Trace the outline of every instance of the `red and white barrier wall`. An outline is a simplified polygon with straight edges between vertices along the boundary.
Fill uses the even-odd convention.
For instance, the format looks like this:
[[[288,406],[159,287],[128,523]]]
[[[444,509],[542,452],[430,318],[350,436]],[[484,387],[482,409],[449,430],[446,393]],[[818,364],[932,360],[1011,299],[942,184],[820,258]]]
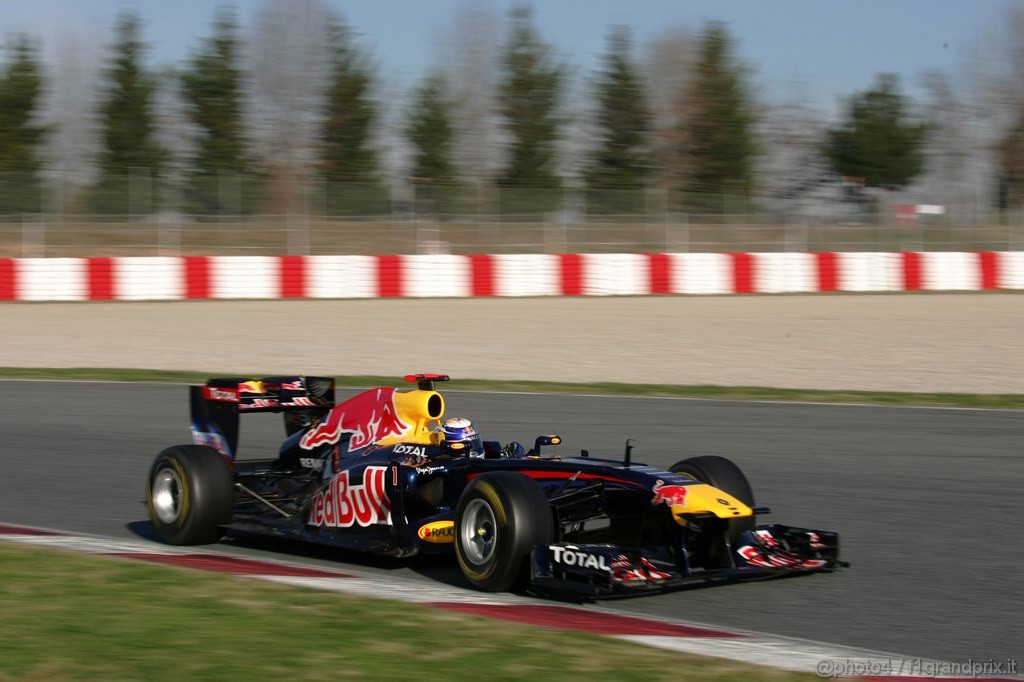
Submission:
[[[349,256],[40,258],[0,259],[0,301],[239,299],[512,296],[570,296],[816,292],[946,291],[1024,289],[1024,252],[909,252],[901,253],[775,253],[565,254]]]

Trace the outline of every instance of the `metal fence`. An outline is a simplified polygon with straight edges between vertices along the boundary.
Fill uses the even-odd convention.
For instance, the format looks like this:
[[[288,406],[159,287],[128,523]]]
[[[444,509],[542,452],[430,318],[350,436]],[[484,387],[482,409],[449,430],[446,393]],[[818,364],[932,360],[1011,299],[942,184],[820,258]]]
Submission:
[[[187,185],[158,184],[142,173],[97,184],[74,183],[62,175],[32,185],[17,177],[0,176],[0,257],[68,257],[134,255],[312,255],[329,254],[647,252],[908,251],[1024,250],[1024,221],[1021,216],[995,216],[976,224],[964,224],[944,215],[902,216],[880,203],[825,202],[798,210],[769,211],[767,198],[717,193],[677,193],[653,189],[599,191],[448,187],[412,183],[394,192],[377,185],[307,181],[282,187],[263,179],[223,177]]]
[[[0,220],[0,257],[66,257],[144,255],[281,255],[453,253],[535,253],[861,251],[987,251],[1024,250],[1024,228],[1019,225],[988,225],[962,226],[939,224],[893,225],[830,225],[805,223],[773,224],[757,220],[760,216],[731,216],[729,222],[708,222],[695,215],[668,213],[656,220],[640,221],[627,216],[591,216],[585,221],[554,218],[537,222],[504,221],[501,216],[483,216],[479,222],[457,222],[401,216],[338,220],[306,215],[268,215],[237,217],[128,216],[24,215],[15,220]]]

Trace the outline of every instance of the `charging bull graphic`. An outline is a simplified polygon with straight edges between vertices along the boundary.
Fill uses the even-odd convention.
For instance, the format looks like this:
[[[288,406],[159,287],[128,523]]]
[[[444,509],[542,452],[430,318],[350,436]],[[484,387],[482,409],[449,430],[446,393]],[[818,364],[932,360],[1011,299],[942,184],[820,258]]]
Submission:
[[[687,493],[686,486],[678,485],[665,485],[663,481],[659,479],[652,488],[654,495],[651,501],[652,504],[664,503],[668,505],[684,505]]]
[[[395,388],[386,387],[363,393],[333,408],[328,414],[325,420],[305,433],[300,440],[300,448],[308,450],[312,450],[322,445],[339,443],[344,434],[351,434],[347,450],[352,453],[387,437],[404,435],[412,429],[412,425],[406,424],[400,419],[394,400]]]

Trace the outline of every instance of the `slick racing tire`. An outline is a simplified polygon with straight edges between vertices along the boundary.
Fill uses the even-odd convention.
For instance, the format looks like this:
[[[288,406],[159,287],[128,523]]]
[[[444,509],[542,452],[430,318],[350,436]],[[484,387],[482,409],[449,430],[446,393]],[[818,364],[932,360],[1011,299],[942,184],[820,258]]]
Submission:
[[[734,462],[724,457],[711,455],[689,458],[678,462],[669,468],[670,472],[686,474],[699,481],[710,485],[728,493],[748,506],[754,507],[754,495],[749,482],[743,472]],[[753,516],[729,520],[728,537],[730,544],[734,545],[736,540],[743,532],[754,529],[757,520]]]
[[[458,502],[455,517],[455,551],[460,568],[468,580],[479,589],[495,592],[512,590],[523,585],[527,576],[527,562],[534,545],[551,543],[554,535],[553,518],[548,501],[540,487],[530,478],[514,472],[491,472],[481,475],[469,484]]]
[[[206,544],[218,541],[222,534],[219,527],[231,521],[234,503],[234,489],[231,471],[221,454],[209,447],[190,445],[181,445],[168,448],[157,456],[150,470],[147,487],[147,501],[150,517],[159,537],[169,544],[180,545]]]

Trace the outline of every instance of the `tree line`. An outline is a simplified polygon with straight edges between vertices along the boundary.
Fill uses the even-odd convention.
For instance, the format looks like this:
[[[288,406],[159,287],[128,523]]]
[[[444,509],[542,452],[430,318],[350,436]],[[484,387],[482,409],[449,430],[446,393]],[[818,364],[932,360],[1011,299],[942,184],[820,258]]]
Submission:
[[[666,81],[641,66],[628,28],[611,28],[599,71],[591,76],[591,102],[578,167],[566,168],[570,68],[539,32],[528,6],[515,6],[509,16],[498,59],[495,99],[482,115],[496,118],[500,140],[477,141],[502,150],[498,163],[469,160],[459,138],[474,126],[464,118],[473,107],[457,95],[460,83],[442,69],[430,70],[415,87],[398,127],[408,152],[404,177],[437,213],[458,212],[470,189],[496,188],[503,212],[531,213],[560,207],[562,188],[579,186],[588,193],[587,210],[598,215],[641,211],[647,188],[664,188],[677,210],[719,210],[724,196],[739,197],[744,210],[767,184],[761,118],[748,67],[738,58],[735,42],[724,24],[707,23],[689,44],[687,79],[666,89]],[[267,156],[256,152],[249,132],[242,36],[232,12],[221,9],[214,19],[212,31],[171,76],[184,107],[186,145],[175,153],[159,143],[158,75],[145,69],[146,46],[141,19],[131,12],[120,15],[103,72],[97,112],[100,132],[95,177],[79,199],[88,212],[119,214],[138,212],[132,202],[150,206],[171,203],[192,214],[238,214],[292,207],[296,196],[287,144]],[[323,93],[314,108],[295,96],[279,105],[294,125],[315,120],[314,145],[307,151],[321,190],[315,201],[328,214],[370,213],[387,206],[390,183],[380,157],[381,100],[372,60],[352,29],[328,13],[321,53],[325,74]],[[840,123],[811,141],[833,177],[853,178],[857,186],[900,189],[922,173],[929,127],[918,118],[895,77],[882,74],[871,88],[848,98]],[[39,212],[41,179],[46,164],[42,144],[53,129],[39,123],[38,109],[46,82],[37,44],[23,35],[10,41],[0,80],[0,214]],[[1008,161],[1010,179],[1024,185],[1024,176]]]

